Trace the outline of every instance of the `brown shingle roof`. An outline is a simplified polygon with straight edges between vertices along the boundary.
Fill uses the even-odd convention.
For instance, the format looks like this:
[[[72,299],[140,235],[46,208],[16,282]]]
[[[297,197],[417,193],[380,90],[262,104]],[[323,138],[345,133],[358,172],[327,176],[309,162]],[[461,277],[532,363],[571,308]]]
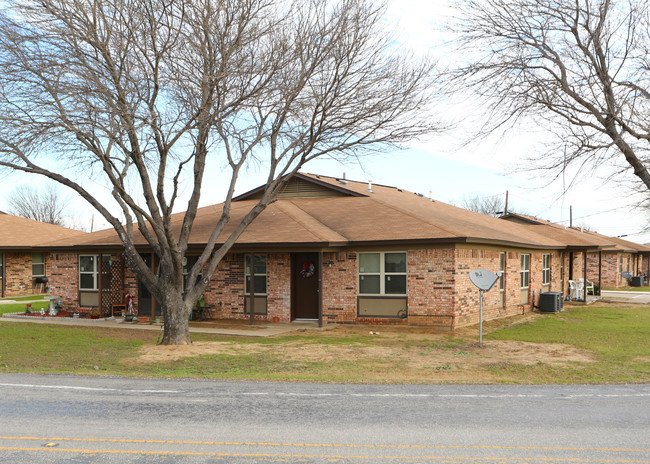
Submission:
[[[457,242],[497,244],[531,248],[564,248],[568,245],[561,235],[551,236],[545,231],[472,212],[392,187],[373,185],[370,193],[367,183],[348,181],[344,184],[337,178],[307,174],[298,174],[300,181],[315,181],[320,185],[332,185],[338,194],[347,190],[355,196],[344,196],[309,198],[283,198],[275,201],[247,228],[237,242],[237,246],[341,246],[357,244],[408,242],[428,243],[443,242],[452,243]],[[221,212],[221,204],[198,209],[189,244],[200,245],[205,244]],[[121,244],[115,232],[111,229],[60,242],[59,246],[101,247]],[[241,219],[257,202],[244,195],[232,203],[230,222],[220,237],[222,242]],[[585,234],[580,240],[573,236],[571,246],[596,248],[600,243]],[[173,216],[172,225],[179,231],[183,218],[183,212]],[[145,245],[144,239],[137,233],[136,244]]]
[[[569,246],[581,244],[589,242],[598,244],[605,251],[649,252],[650,252],[650,247],[621,239],[607,236],[595,232],[577,228],[565,227],[556,223],[526,215],[516,213],[512,213],[502,218],[504,219],[520,223],[532,228],[543,229],[544,233],[559,240],[565,241]]]
[[[640,244],[622,239],[621,238],[604,236],[595,232],[590,231],[586,232],[591,235],[595,235],[601,237],[607,240],[614,245],[613,248],[608,248],[607,251],[631,252],[634,253],[638,252],[641,253],[650,253],[650,246]]]
[[[83,232],[59,226],[28,219],[3,213],[0,213],[0,249],[27,249],[43,245],[53,241],[72,238],[76,240],[87,234]]]

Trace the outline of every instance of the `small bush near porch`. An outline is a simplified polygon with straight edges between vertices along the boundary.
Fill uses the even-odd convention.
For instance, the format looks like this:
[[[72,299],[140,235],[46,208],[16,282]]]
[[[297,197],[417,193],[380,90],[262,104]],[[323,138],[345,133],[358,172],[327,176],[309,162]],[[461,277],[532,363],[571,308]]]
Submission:
[[[193,334],[194,345],[185,347],[155,346],[157,332],[139,330],[74,327],[0,321],[0,372],[68,373],[160,377],[192,377],[196,378],[365,383],[575,383],[650,382],[650,311],[644,306],[603,304],[598,306],[572,307],[558,314],[532,314],[488,323],[485,327],[484,346],[478,346],[478,327],[463,328],[451,333],[416,327],[333,326],[323,330],[301,330],[273,338],[231,337]]]

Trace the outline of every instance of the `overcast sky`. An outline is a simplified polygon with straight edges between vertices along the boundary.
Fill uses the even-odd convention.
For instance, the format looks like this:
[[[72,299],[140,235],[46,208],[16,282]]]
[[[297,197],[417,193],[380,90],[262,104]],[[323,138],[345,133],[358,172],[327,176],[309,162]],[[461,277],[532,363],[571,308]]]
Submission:
[[[650,234],[639,234],[648,224],[648,213],[632,207],[634,202],[629,192],[619,185],[607,184],[598,178],[607,176],[607,172],[590,175],[568,191],[563,193],[573,179],[570,175],[548,185],[548,174],[541,172],[526,173],[513,171],[514,166],[534,153],[539,134],[513,132],[508,138],[489,140],[479,145],[461,147],[463,133],[456,131],[414,143],[408,148],[366,158],[357,162],[341,163],[325,160],[317,160],[304,167],[305,172],[341,177],[345,173],[348,179],[394,186],[426,195],[443,202],[460,204],[465,197],[500,195],[505,198],[505,191],[509,191],[510,210],[525,212],[546,219],[568,225],[569,207],[573,206],[574,224],[587,225],[598,232],[613,236],[627,235],[626,239],[642,243],[650,241]],[[404,45],[420,53],[430,53],[441,61],[453,60],[445,44],[446,34],[441,30],[451,10],[449,0],[393,0],[389,6],[386,21],[397,27]],[[219,186],[228,180],[215,170],[206,176],[206,187],[201,202],[202,206],[222,202],[225,190]],[[262,171],[247,171],[241,178],[237,193],[242,193],[263,183],[265,176]],[[23,177],[15,175],[0,178],[3,194],[0,198],[0,210],[7,210],[5,198],[14,186],[23,183],[33,183]],[[80,200],[73,200],[70,207],[76,211],[80,222],[89,224],[94,211]],[[94,214],[94,230],[109,226],[98,215]],[[465,108],[464,111],[479,112],[481,108]]]

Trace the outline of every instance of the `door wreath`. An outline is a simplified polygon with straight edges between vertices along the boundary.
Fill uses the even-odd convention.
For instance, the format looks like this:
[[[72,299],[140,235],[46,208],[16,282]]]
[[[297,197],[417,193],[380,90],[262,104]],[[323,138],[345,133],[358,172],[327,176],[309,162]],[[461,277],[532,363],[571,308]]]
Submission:
[[[302,268],[300,272],[301,277],[305,279],[312,277],[315,273],[315,268],[314,264],[310,261],[307,261],[303,263]]]

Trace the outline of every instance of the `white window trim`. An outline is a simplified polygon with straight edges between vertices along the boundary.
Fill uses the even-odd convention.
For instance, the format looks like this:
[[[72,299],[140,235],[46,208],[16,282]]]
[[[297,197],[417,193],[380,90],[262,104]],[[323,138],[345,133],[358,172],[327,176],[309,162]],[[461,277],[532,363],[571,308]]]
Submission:
[[[401,297],[408,296],[408,253],[405,251],[398,251],[374,252],[362,252],[358,253],[359,257],[357,260],[357,284],[359,285],[358,292],[359,296],[378,296]],[[404,254],[406,259],[406,270],[403,272],[385,272],[385,254]],[[363,275],[380,275],[380,293],[360,293],[359,277]],[[379,273],[375,272],[361,272],[359,269],[360,256],[364,254],[380,254],[380,269]],[[385,293],[385,277],[393,275],[405,275],[405,293],[401,294],[395,293]]]
[[[46,269],[45,263],[46,259],[45,257],[45,253],[41,252],[33,252],[32,255],[32,277],[42,277],[46,275]],[[34,271],[34,265],[37,265],[42,266],[43,272],[39,274],[35,274]],[[40,254],[42,258],[42,262],[35,262],[34,259],[34,255],[36,254]]]
[[[551,254],[542,254],[542,285],[550,285],[551,277]],[[548,276],[548,279],[545,278]]]
[[[255,273],[255,277],[264,276],[266,280],[265,285],[266,292],[262,293],[255,292],[255,296],[263,297],[268,295],[268,267],[269,263],[267,254],[255,254],[255,256],[265,257],[266,270],[264,274]],[[245,275],[244,278],[244,287],[246,287],[246,283],[250,277],[250,266],[246,269],[246,265],[249,258],[251,254],[246,254],[244,260]],[[250,296],[250,291],[245,290],[244,294]],[[251,282],[250,288],[254,288],[254,282]],[[257,310],[255,313],[257,314]]]
[[[506,263],[506,253],[504,252],[500,252],[499,260],[500,260],[499,266],[502,273],[502,274],[499,278],[499,289],[502,294],[505,290],[505,285]]]
[[[98,291],[98,270],[99,254],[79,254],[79,291],[83,292],[87,292]],[[81,271],[81,257],[94,257],[93,264],[93,271]],[[93,275],[93,288],[81,288],[81,276],[82,274],[86,275],[91,274]]]
[[[520,263],[524,256],[527,256],[527,262],[528,266],[525,270],[522,264],[520,274],[520,285],[523,284],[522,280],[527,280],[528,284],[529,285],[523,286],[523,285],[520,287],[522,290],[530,288],[530,259],[531,255],[530,254],[522,253],[520,256]],[[523,279],[523,275],[527,275],[527,279]]]

